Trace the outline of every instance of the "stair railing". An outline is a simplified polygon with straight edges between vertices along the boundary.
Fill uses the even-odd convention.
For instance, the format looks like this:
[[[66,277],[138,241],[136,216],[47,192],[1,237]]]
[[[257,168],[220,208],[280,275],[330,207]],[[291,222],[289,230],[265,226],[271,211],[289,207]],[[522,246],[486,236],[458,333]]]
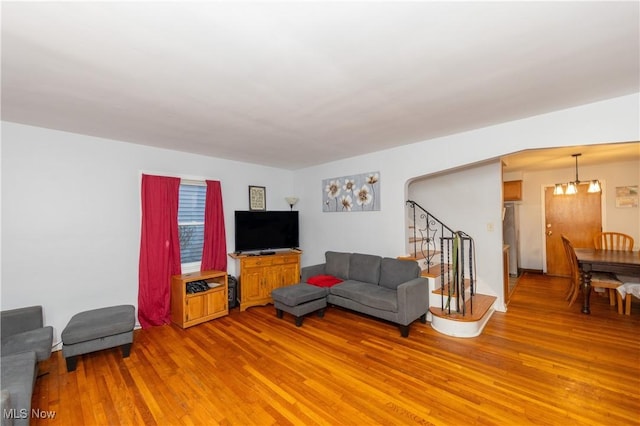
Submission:
[[[411,240],[413,247],[412,255],[418,262],[422,262],[421,268],[429,273],[436,264],[436,257],[439,253],[441,300],[441,309],[451,315],[451,302],[455,299],[456,312],[466,316],[465,283],[468,275],[470,293],[469,313],[473,314],[473,295],[475,295],[475,247],[473,239],[466,233],[462,231],[455,231],[446,225],[413,200],[407,200],[406,203],[411,210],[413,223],[413,236]],[[439,240],[439,251],[437,246]]]

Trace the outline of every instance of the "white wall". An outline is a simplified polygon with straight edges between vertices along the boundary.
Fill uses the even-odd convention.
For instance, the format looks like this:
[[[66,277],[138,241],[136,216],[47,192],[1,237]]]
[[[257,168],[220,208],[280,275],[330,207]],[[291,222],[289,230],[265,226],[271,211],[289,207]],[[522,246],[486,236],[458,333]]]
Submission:
[[[496,209],[496,205],[501,205],[501,163],[499,159],[449,172],[421,178],[411,182],[408,189],[408,198],[415,201],[454,231],[462,230],[474,239],[476,264],[474,267],[477,278],[476,287],[477,292],[502,298],[502,287],[498,288],[489,280],[496,276],[502,278],[502,263],[495,261],[495,247],[502,244],[502,224],[501,209]],[[501,256],[502,251],[496,253]]]
[[[520,256],[522,268],[546,271],[545,243],[544,230],[544,203],[543,188],[558,182],[565,182],[573,179],[575,175],[575,168],[567,168],[544,171],[522,173],[523,185],[523,200],[519,202],[520,222]],[[603,188],[602,196],[603,224],[603,230],[621,232],[630,235],[635,239],[635,250],[640,249],[640,208],[617,208],[615,201],[616,196],[615,188],[621,186],[640,185],[640,162],[636,161],[619,163],[613,163],[579,167],[580,177],[586,180],[590,178],[596,178],[601,181]]]
[[[301,247],[305,250],[301,261],[306,265],[324,262],[325,250],[372,253],[393,257],[405,253],[405,202],[408,196],[407,184],[417,178],[482,162],[527,149],[632,141],[640,140],[640,95],[636,94],[617,98],[520,120],[333,162],[295,171],[294,193],[301,199],[298,205],[302,222]],[[327,178],[370,172],[380,171],[381,212],[322,213],[321,181]],[[478,277],[495,294],[501,296],[496,308],[502,307],[502,241],[499,228],[494,234],[486,232],[486,223],[501,218],[502,205],[490,189],[487,198],[479,197],[470,217],[480,217],[485,230],[474,236],[477,244],[487,250],[486,263],[479,264]],[[501,188],[501,175],[494,175],[496,187]],[[447,222],[449,215],[445,213],[440,219]]]
[[[248,210],[248,184],[265,186],[267,191],[267,209],[284,210],[289,208],[283,198],[293,193],[292,172],[273,168],[224,160],[69,133],[3,122],[2,127],[2,309],[38,304],[44,305],[45,322],[55,327],[55,342],[72,315],[80,311],[117,304],[137,304],[139,244],[140,238],[140,173],[183,175],[221,180],[223,192],[228,252],[234,249],[233,210]],[[229,258],[229,272],[235,275],[235,264]]]

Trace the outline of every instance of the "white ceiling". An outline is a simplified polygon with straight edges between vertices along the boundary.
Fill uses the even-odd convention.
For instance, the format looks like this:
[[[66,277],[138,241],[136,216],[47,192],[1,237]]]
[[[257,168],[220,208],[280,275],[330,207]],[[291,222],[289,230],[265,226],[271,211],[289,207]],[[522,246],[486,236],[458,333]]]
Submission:
[[[567,168],[576,168],[576,158],[572,156],[578,153],[578,167],[582,166],[629,161],[640,161],[640,142],[629,142],[627,143],[618,143],[554,148],[529,150],[508,155],[502,158],[504,173],[512,172],[537,171]]]
[[[640,2],[255,2],[200,2],[2,2],[2,119],[15,122],[252,163],[295,169],[464,131],[640,91]]]

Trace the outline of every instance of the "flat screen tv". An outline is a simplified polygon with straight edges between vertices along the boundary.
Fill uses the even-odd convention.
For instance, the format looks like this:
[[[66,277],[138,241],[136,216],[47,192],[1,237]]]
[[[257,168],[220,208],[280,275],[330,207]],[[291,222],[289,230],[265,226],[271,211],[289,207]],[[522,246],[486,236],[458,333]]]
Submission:
[[[297,211],[235,211],[235,252],[258,251],[263,251],[275,249],[290,248],[297,248],[299,245],[299,220]]]

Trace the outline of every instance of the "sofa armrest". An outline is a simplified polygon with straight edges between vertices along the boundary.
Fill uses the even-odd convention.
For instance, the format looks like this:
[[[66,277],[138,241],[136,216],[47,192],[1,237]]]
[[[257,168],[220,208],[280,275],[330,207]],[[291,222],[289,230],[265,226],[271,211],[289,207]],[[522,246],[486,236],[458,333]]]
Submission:
[[[38,362],[48,359],[52,353],[53,330],[52,326],[47,326],[27,331],[10,336],[3,336],[1,351],[3,356],[5,355],[29,352],[36,352]]]
[[[429,307],[428,279],[419,277],[399,285],[397,288],[398,306],[398,312],[400,316],[400,321],[403,325],[407,325],[426,313]]]
[[[301,270],[301,282],[306,282],[309,277],[313,277],[313,276],[325,274],[325,263],[321,264],[320,264],[303,267]]]
[[[43,327],[43,319],[42,306],[31,306],[22,308],[7,310],[0,312],[1,333],[3,337],[14,335],[19,333],[36,329]]]

